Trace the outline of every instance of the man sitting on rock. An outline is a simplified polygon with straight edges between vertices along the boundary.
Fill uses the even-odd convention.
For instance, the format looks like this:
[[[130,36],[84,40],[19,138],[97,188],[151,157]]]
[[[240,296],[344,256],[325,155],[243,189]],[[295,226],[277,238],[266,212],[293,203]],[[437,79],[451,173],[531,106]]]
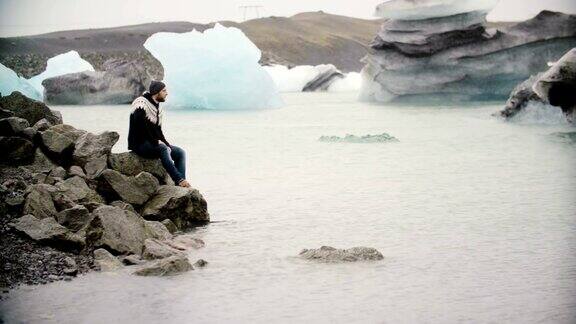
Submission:
[[[162,120],[164,113],[160,103],[165,101],[168,94],[166,88],[165,84],[159,81],[152,81],[149,87],[149,91],[144,92],[144,94],[133,101],[129,127],[128,142],[128,148],[140,156],[146,158],[160,158],[162,164],[174,182],[181,187],[190,187],[190,185],[185,179],[185,151],[179,147],[169,144],[165,138],[162,131]]]

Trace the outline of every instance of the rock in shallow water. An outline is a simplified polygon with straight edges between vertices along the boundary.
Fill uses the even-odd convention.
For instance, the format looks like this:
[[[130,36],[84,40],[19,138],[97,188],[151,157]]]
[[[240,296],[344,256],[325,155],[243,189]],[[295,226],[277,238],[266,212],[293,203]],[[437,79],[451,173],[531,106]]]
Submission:
[[[94,250],[94,264],[99,270],[103,272],[114,271],[122,268],[123,266],[122,262],[120,261],[113,255],[105,249],[101,248]]]
[[[175,186],[164,185],[159,187],[150,200],[145,204],[142,215],[145,219],[151,220],[162,221],[169,218],[180,230],[187,229],[200,224],[206,224],[209,220],[209,215],[207,209],[207,203],[197,189],[192,189]]]
[[[162,259],[143,265],[142,268],[133,273],[136,275],[143,276],[169,276],[174,275],[193,270],[193,267],[190,263],[187,257],[182,255],[176,255],[178,256],[173,256]]]
[[[365,247],[355,247],[348,249],[338,249],[327,246],[323,246],[318,249],[305,249],[300,252],[300,257],[309,260],[330,263],[348,262],[365,261],[375,261],[384,259],[383,255],[380,252],[373,248]]]

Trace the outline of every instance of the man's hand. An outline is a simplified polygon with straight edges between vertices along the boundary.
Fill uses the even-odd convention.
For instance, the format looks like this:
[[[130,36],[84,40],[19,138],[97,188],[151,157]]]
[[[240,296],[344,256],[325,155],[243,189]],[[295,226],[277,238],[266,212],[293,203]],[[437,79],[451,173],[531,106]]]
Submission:
[[[178,185],[181,187],[190,188],[191,186],[188,182],[188,181],[184,179],[185,180],[180,181]]]

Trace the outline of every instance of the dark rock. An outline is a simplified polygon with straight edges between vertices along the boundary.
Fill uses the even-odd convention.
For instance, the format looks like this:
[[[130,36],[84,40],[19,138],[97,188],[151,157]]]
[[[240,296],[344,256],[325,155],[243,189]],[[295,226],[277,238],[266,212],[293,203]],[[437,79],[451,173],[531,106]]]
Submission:
[[[184,235],[179,235],[174,238],[173,240],[167,242],[171,245],[171,246],[175,248],[180,250],[199,249],[204,247],[206,243],[202,240],[194,237],[188,234],[182,234]]]
[[[132,254],[121,258],[121,262],[125,265],[129,266],[132,265],[137,265],[142,264],[145,262],[139,256],[135,254]]]
[[[32,164],[28,167],[37,172],[48,172],[58,166],[44,154],[40,149],[36,149],[34,154],[34,158]]]
[[[33,141],[34,140],[37,133],[37,131],[31,127],[26,127],[19,135],[31,141]]]
[[[38,184],[30,186],[27,190],[28,192],[24,208],[24,213],[33,215],[37,218],[41,219],[46,218],[54,218],[57,213],[56,208],[54,204],[52,199],[52,195],[56,190],[56,188],[50,185],[44,184]]]
[[[152,238],[162,240],[167,240],[172,239],[172,235],[166,227],[165,225],[160,222],[154,221],[144,221],[145,225],[146,235],[148,238]]]
[[[152,174],[159,180],[161,184],[174,184],[173,182],[162,165],[159,159],[147,159],[139,156],[132,152],[125,152],[121,153],[113,153],[109,155],[108,160],[109,167],[127,176],[135,176],[144,171]]]
[[[173,256],[162,259],[146,264],[140,269],[133,273],[136,275],[143,276],[169,276],[174,275],[193,270],[193,268],[189,261],[187,257],[182,255]]]
[[[3,110],[7,110],[13,113],[14,116],[26,119],[30,125],[33,125],[42,119],[45,119],[54,125],[62,123],[62,118],[59,112],[53,111],[42,102],[30,99],[17,91],[13,91],[11,95],[0,97],[0,106]]]
[[[95,265],[99,270],[104,272],[113,271],[117,270],[122,268],[123,266],[122,262],[118,260],[118,259],[105,249],[101,248],[94,250],[94,261]]]
[[[47,130],[49,128],[52,126],[55,126],[46,119],[44,118],[33,124],[32,128],[36,131],[38,132]]]
[[[72,154],[74,150],[74,144],[79,137],[86,133],[85,131],[79,130],[69,125],[64,124],[60,124],[51,127],[44,131],[39,133],[39,140],[44,152],[51,158],[58,162],[62,165],[66,165],[70,163],[72,159]]]
[[[83,105],[106,104],[126,104],[130,103],[146,89],[151,80],[143,65],[136,61],[127,62],[114,59],[110,59],[103,64],[103,71],[90,71],[68,74],[55,77],[44,80],[42,84],[45,88],[45,101],[52,104],[70,104]]]
[[[79,231],[90,223],[93,217],[90,212],[87,208],[81,205],[76,205],[76,206],[60,211],[56,216],[58,223],[64,226],[74,232]]]
[[[86,172],[86,176],[90,179],[94,179],[100,176],[103,171],[107,168],[107,158],[106,154],[101,156],[93,159],[89,161],[85,164],[84,168]]]
[[[49,217],[43,219],[39,219],[31,215],[26,215],[16,220],[13,226],[15,229],[28,235],[31,239],[54,246],[63,250],[67,250],[78,251],[82,249],[84,245],[82,238],[73,234],[69,230],[57,223],[55,219]]]
[[[119,134],[116,132],[104,132],[98,135],[95,135],[91,133],[85,133],[78,138],[75,142],[75,148],[73,154],[73,160],[75,164],[83,166],[90,161],[101,156],[110,154],[112,148],[119,138]]]
[[[327,246],[323,246],[319,249],[305,249],[300,252],[300,256],[305,259],[329,263],[347,262],[366,261],[374,261],[381,260],[384,258],[382,254],[375,249],[366,247],[355,247],[348,249],[338,249]]]
[[[208,262],[202,259],[198,259],[193,265],[194,268],[200,268],[204,267],[208,265]]]
[[[174,223],[169,219],[165,219],[161,222],[171,234],[173,234],[178,231],[178,229]]]
[[[57,189],[71,200],[78,203],[82,204],[87,203],[104,203],[104,199],[95,191],[88,186],[83,178],[76,176],[74,176],[58,183],[55,186]]]
[[[54,168],[49,172],[48,176],[55,178],[65,179],[67,177],[67,173],[65,169],[59,166]]]
[[[28,121],[25,119],[17,117],[10,117],[6,118],[0,119],[0,136],[16,136],[22,133],[29,125]]]
[[[183,254],[183,251],[176,249],[160,240],[156,239],[146,239],[144,243],[144,247],[142,257],[145,260],[153,260],[166,258],[172,256],[179,255]]]
[[[32,142],[24,138],[18,137],[0,137],[0,152],[3,152],[0,156],[0,163],[3,163],[11,165],[18,165],[27,164],[33,161],[35,151]]]
[[[14,113],[8,110],[2,109],[0,109],[0,119],[12,117],[14,116]]]
[[[74,165],[69,168],[68,173],[72,176],[77,176],[82,178],[86,178],[86,175],[81,167]]]
[[[102,172],[101,177],[102,185],[98,188],[103,194],[105,196],[114,198],[115,195],[119,197],[125,202],[138,205],[144,204],[156,190],[159,185],[158,180],[150,174],[146,172],[142,172],[135,177],[127,177],[114,170],[108,169]]]
[[[144,222],[140,216],[130,211],[111,206],[104,205],[93,211],[94,217],[86,230],[87,245],[97,248],[101,247],[117,253],[126,253],[141,254],[146,236]]]
[[[164,185],[159,187],[152,197],[145,205],[142,212],[142,216],[146,219],[151,220],[162,221],[169,218],[176,226],[179,230],[188,229],[196,225],[203,224],[209,222],[209,215],[207,209],[207,203],[199,192],[195,189]]]

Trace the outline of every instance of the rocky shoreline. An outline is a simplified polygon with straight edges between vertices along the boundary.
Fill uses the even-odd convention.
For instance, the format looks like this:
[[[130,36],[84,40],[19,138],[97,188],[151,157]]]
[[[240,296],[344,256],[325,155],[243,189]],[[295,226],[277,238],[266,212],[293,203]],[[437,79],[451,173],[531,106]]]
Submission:
[[[184,232],[210,222],[206,202],[198,190],[175,186],[158,160],[143,159],[129,152],[111,153],[112,147],[120,138],[116,132],[93,134],[63,123],[61,115],[40,102],[29,99],[17,91],[8,96],[0,97],[0,147],[3,153],[0,159],[0,262],[1,266],[0,289],[4,292],[20,284],[42,284],[58,280],[70,280],[77,275],[94,270],[108,271],[130,266],[136,275],[171,275],[207,265],[206,261],[198,260],[193,266],[188,260],[187,251],[204,247],[204,242]]]

